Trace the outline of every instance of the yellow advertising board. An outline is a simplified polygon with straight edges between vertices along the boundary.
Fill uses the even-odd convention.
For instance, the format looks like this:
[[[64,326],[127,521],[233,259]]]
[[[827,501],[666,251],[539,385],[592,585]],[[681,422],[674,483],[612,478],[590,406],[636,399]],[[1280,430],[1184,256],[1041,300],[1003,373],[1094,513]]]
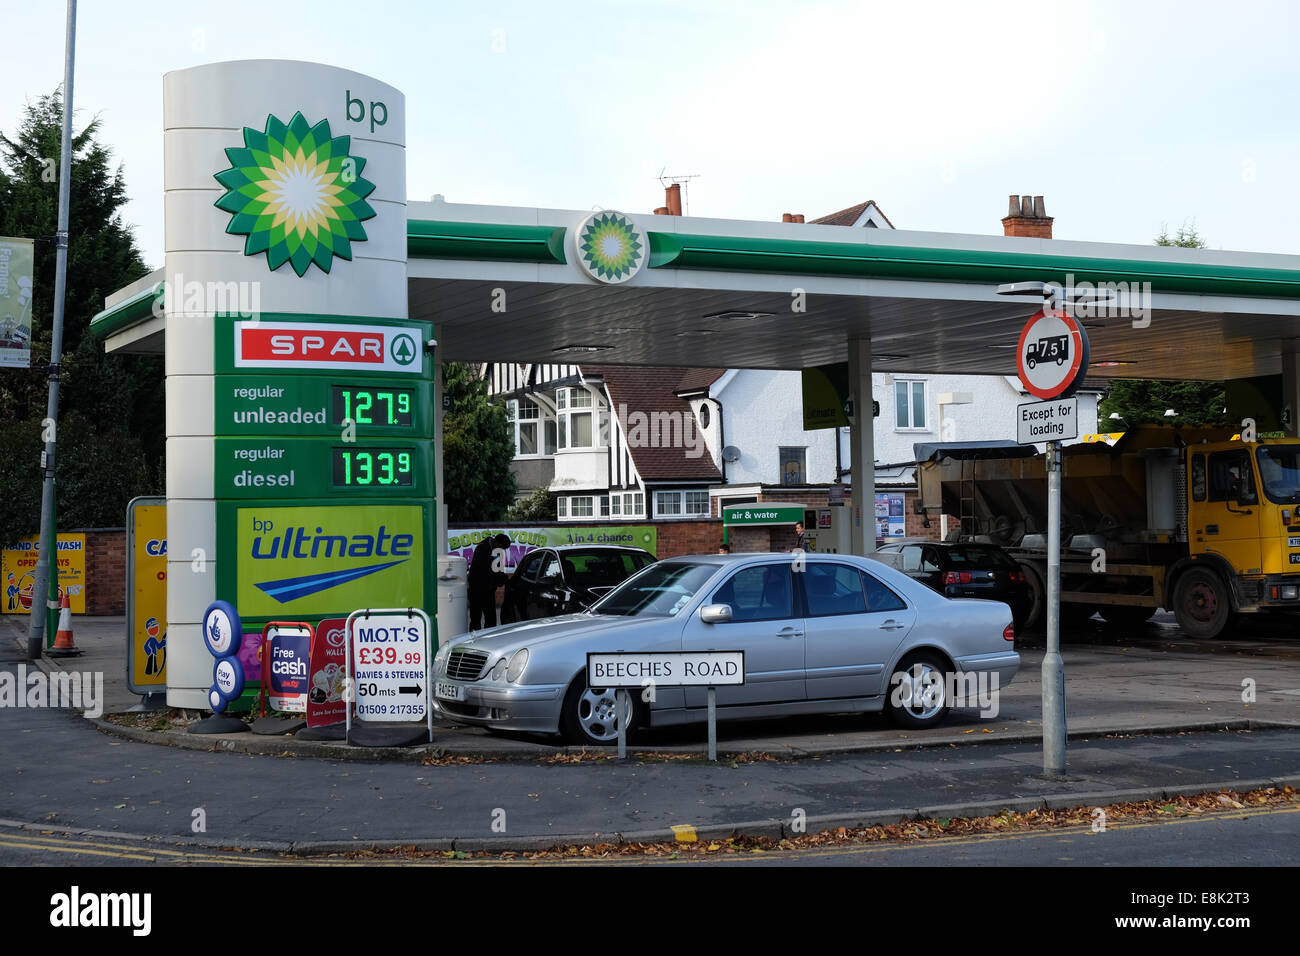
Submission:
[[[132,692],[143,694],[166,686],[166,609],[167,535],[165,498],[142,498],[131,501],[128,512],[129,583],[127,621],[130,640],[128,659],[128,683]]]
[[[5,588],[3,614],[30,614],[37,561],[39,556],[38,535],[32,535],[6,545],[0,551],[0,576]],[[84,534],[58,534],[56,544],[60,597],[68,595],[71,613],[84,615],[86,596],[86,539]]]

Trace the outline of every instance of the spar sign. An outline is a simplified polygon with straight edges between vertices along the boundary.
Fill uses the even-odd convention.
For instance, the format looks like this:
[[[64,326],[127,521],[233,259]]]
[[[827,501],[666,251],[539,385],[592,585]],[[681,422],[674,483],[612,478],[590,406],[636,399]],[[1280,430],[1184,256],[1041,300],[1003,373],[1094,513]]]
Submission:
[[[418,330],[409,326],[400,326],[298,322],[271,322],[263,321],[235,321],[234,326],[234,367],[241,369],[308,369],[376,373],[403,373],[422,374],[424,352]]]
[[[350,734],[353,714],[358,721],[369,723],[427,723],[432,741],[432,712],[429,706],[429,674],[431,623],[426,613],[417,608],[354,611],[346,620],[348,685],[353,691],[354,706],[348,709],[348,730]]]
[[[1031,394],[1043,400],[1067,397],[1072,394],[1083,380],[1089,366],[1089,342],[1085,331],[1074,318],[1064,313],[1045,309],[1030,317],[1021,333],[1017,348],[1017,366],[1020,379]]]

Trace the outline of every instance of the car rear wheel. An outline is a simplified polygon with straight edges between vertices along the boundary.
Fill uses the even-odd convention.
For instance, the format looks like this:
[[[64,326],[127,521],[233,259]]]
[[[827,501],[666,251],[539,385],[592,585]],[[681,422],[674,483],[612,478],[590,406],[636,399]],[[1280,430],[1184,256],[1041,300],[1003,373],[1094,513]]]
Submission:
[[[888,691],[887,708],[890,718],[897,726],[908,729],[922,729],[935,726],[943,721],[950,707],[945,676],[946,665],[937,655],[927,652],[918,652],[906,656],[897,666],[891,678]]]
[[[584,674],[577,677],[566,693],[561,716],[561,728],[565,739],[571,743],[586,746],[607,746],[617,742],[618,726],[617,689],[611,688],[589,688]],[[636,688],[627,689],[627,702],[624,716],[628,723],[629,738],[636,723]]]

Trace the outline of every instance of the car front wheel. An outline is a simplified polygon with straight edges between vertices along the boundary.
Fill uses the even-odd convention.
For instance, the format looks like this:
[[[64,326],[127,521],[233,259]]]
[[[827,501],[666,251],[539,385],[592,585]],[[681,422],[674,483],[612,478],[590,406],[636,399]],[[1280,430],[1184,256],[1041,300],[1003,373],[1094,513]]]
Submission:
[[[907,729],[922,729],[935,726],[943,721],[950,707],[944,663],[936,654],[921,652],[906,656],[897,666],[891,678],[888,693],[887,708],[890,718],[897,726]]]
[[[586,746],[603,746],[616,743],[618,734],[618,699],[617,690],[613,688],[589,688],[584,675],[580,675],[571,685],[565,697],[561,717],[561,728],[564,738],[571,743]],[[626,705],[624,716],[628,723],[629,736],[635,721],[633,695],[637,693],[637,689],[628,689],[626,695]]]

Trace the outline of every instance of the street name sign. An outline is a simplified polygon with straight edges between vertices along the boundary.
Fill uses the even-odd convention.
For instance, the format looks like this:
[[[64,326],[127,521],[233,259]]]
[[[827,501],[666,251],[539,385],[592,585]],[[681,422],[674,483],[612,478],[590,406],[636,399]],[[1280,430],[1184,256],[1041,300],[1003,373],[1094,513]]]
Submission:
[[[744,651],[682,652],[604,653],[589,652],[587,656],[587,680],[590,687],[643,687],[650,683],[660,687],[740,685],[744,683]]]

